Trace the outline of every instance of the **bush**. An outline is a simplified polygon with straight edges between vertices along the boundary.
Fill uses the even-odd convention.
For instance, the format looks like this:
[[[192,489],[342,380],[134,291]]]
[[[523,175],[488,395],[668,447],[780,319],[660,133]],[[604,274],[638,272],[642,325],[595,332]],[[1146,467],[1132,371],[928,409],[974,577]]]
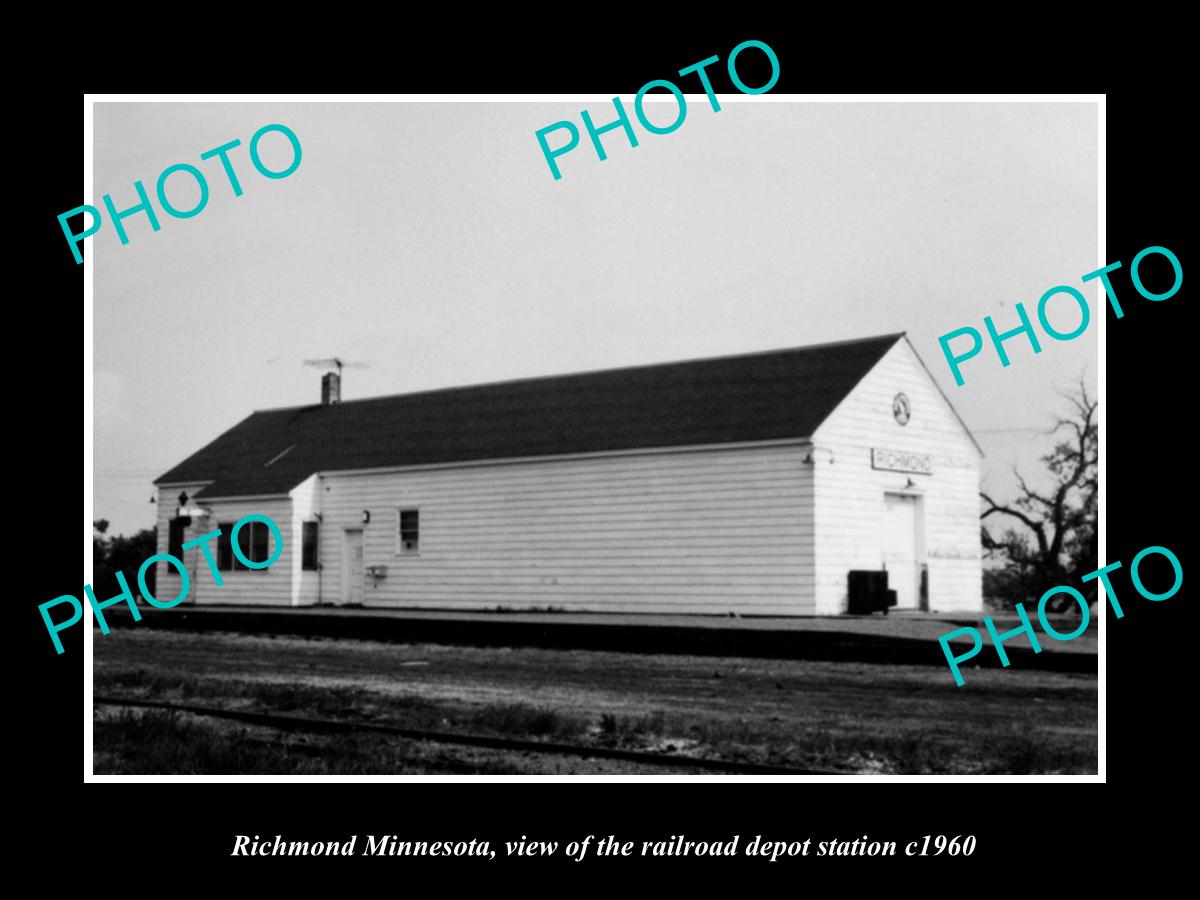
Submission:
[[[156,528],[143,529],[130,536],[108,536],[108,520],[99,520],[94,523],[93,548],[93,574],[92,587],[98,599],[102,601],[117,595],[121,589],[116,577],[116,572],[122,572],[133,593],[137,594],[138,590],[136,579],[138,570],[143,561],[157,552]],[[145,580],[152,595],[156,592],[156,564],[147,571]]]

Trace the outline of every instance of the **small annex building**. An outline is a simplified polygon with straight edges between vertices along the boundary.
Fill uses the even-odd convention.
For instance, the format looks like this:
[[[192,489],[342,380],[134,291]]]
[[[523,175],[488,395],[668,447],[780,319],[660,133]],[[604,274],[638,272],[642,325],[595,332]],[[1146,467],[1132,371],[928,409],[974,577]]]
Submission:
[[[979,501],[981,450],[904,335],[895,334],[794,349],[540,378],[340,402],[340,375],[325,374],[320,404],[255,412],[158,478],[158,551],[183,558],[192,580],[188,603],[275,605],[354,604],[395,608],[561,610],[788,615],[837,614],[847,611],[849,572],[885,569],[899,608],[972,613],[982,609]],[[247,514],[267,515],[282,529],[280,559],[264,570],[245,569],[228,544],[232,524]],[[265,524],[252,523],[239,530],[239,548],[250,561],[268,560],[277,550]],[[181,552],[183,543],[220,527],[224,535],[213,552],[224,583],[218,588],[198,546]],[[169,599],[180,577],[172,566],[159,564],[158,594]]]

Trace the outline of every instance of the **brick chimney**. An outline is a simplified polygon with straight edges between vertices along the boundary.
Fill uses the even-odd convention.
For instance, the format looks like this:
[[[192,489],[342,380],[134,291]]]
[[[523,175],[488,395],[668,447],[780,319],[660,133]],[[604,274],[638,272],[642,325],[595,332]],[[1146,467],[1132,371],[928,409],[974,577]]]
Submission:
[[[322,377],[321,386],[321,405],[332,405],[340,402],[340,374],[333,372],[329,372]]]

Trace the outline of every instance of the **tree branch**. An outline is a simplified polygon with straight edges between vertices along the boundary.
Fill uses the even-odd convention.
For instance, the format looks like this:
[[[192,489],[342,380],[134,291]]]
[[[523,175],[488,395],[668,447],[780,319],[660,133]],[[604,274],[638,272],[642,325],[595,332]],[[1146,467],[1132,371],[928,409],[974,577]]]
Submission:
[[[981,492],[981,497],[989,504],[989,508],[981,515],[981,520],[995,513],[1010,516],[1019,520],[1032,530],[1037,538],[1040,552],[1045,553],[1048,549],[1046,536],[1043,523],[1036,521],[1020,511],[997,503],[988,495]]]

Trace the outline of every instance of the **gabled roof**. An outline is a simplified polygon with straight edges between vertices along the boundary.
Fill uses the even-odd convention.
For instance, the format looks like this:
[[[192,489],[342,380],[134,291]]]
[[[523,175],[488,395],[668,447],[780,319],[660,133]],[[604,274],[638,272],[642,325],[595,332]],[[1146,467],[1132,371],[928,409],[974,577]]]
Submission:
[[[693,446],[809,437],[834,408],[903,335],[893,335],[745,355],[572,374],[256,412],[155,480],[159,483],[212,481],[199,495],[213,497],[283,494],[316,472],[546,456],[605,451]]]

